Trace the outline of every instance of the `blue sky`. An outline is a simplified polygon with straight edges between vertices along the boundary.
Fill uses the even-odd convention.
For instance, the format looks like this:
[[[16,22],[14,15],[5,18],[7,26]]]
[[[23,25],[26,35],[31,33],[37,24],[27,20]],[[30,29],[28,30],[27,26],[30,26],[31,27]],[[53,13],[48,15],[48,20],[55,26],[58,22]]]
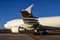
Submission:
[[[32,10],[34,16],[39,17],[52,16],[60,16],[60,0],[0,0],[0,28],[3,28],[3,26],[7,21],[15,19],[20,19],[21,17],[20,12],[19,11],[26,8],[32,4],[34,4],[34,6]]]

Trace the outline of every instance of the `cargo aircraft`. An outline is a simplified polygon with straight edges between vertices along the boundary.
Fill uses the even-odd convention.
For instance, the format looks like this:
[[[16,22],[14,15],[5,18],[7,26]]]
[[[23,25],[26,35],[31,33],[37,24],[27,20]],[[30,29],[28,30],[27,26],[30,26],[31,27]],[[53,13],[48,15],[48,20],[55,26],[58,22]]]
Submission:
[[[33,17],[32,10],[33,5],[30,5],[29,7],[25,9],[20,11],[21,15],[22,15],[22,19],[18,20],[20,21],[15,24],[20,23],[19,25],[21,26],[12,26],[13,24],[10,26],[6,26],[7,24],[7,22],[4,26],[5,28],[10,29],[12,33],[20,33],[20,31],[32,30],[34,33],[40,33],[40,32],[44,33],[44,32],[48,33],[50,31],[48,30],[53,30],[60,29],[60,16],[55,16],[47,17],[43,17],[39,18],[34,16]]]

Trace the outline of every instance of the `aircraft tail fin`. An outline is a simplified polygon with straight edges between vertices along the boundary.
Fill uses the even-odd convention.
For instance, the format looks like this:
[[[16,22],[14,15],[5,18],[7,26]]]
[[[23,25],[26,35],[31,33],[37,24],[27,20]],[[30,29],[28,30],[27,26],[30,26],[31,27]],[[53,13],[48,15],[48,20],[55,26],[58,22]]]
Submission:
[[[20,11],[22,15],[23,18],[29,18],[34,17],[32,14],[31,9],[32,11],[33,3],[32,5],[25,9],[21,11]]]

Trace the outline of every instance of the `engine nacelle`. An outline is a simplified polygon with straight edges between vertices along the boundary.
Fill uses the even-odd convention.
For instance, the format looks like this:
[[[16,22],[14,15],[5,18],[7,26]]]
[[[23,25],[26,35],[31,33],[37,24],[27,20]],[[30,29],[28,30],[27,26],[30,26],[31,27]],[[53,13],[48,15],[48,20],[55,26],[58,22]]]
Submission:
[[[11,29],[12,33],[19,33],[19,27],[12,27]]]

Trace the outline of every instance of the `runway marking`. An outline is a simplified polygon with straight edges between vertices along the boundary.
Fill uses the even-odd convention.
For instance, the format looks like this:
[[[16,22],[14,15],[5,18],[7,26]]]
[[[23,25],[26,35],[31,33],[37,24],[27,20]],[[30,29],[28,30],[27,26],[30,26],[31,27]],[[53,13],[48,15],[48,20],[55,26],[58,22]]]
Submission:
[[[31,34],[28,34],[28,36],[29,36],[35,40],[40,40],[38,38]]]

